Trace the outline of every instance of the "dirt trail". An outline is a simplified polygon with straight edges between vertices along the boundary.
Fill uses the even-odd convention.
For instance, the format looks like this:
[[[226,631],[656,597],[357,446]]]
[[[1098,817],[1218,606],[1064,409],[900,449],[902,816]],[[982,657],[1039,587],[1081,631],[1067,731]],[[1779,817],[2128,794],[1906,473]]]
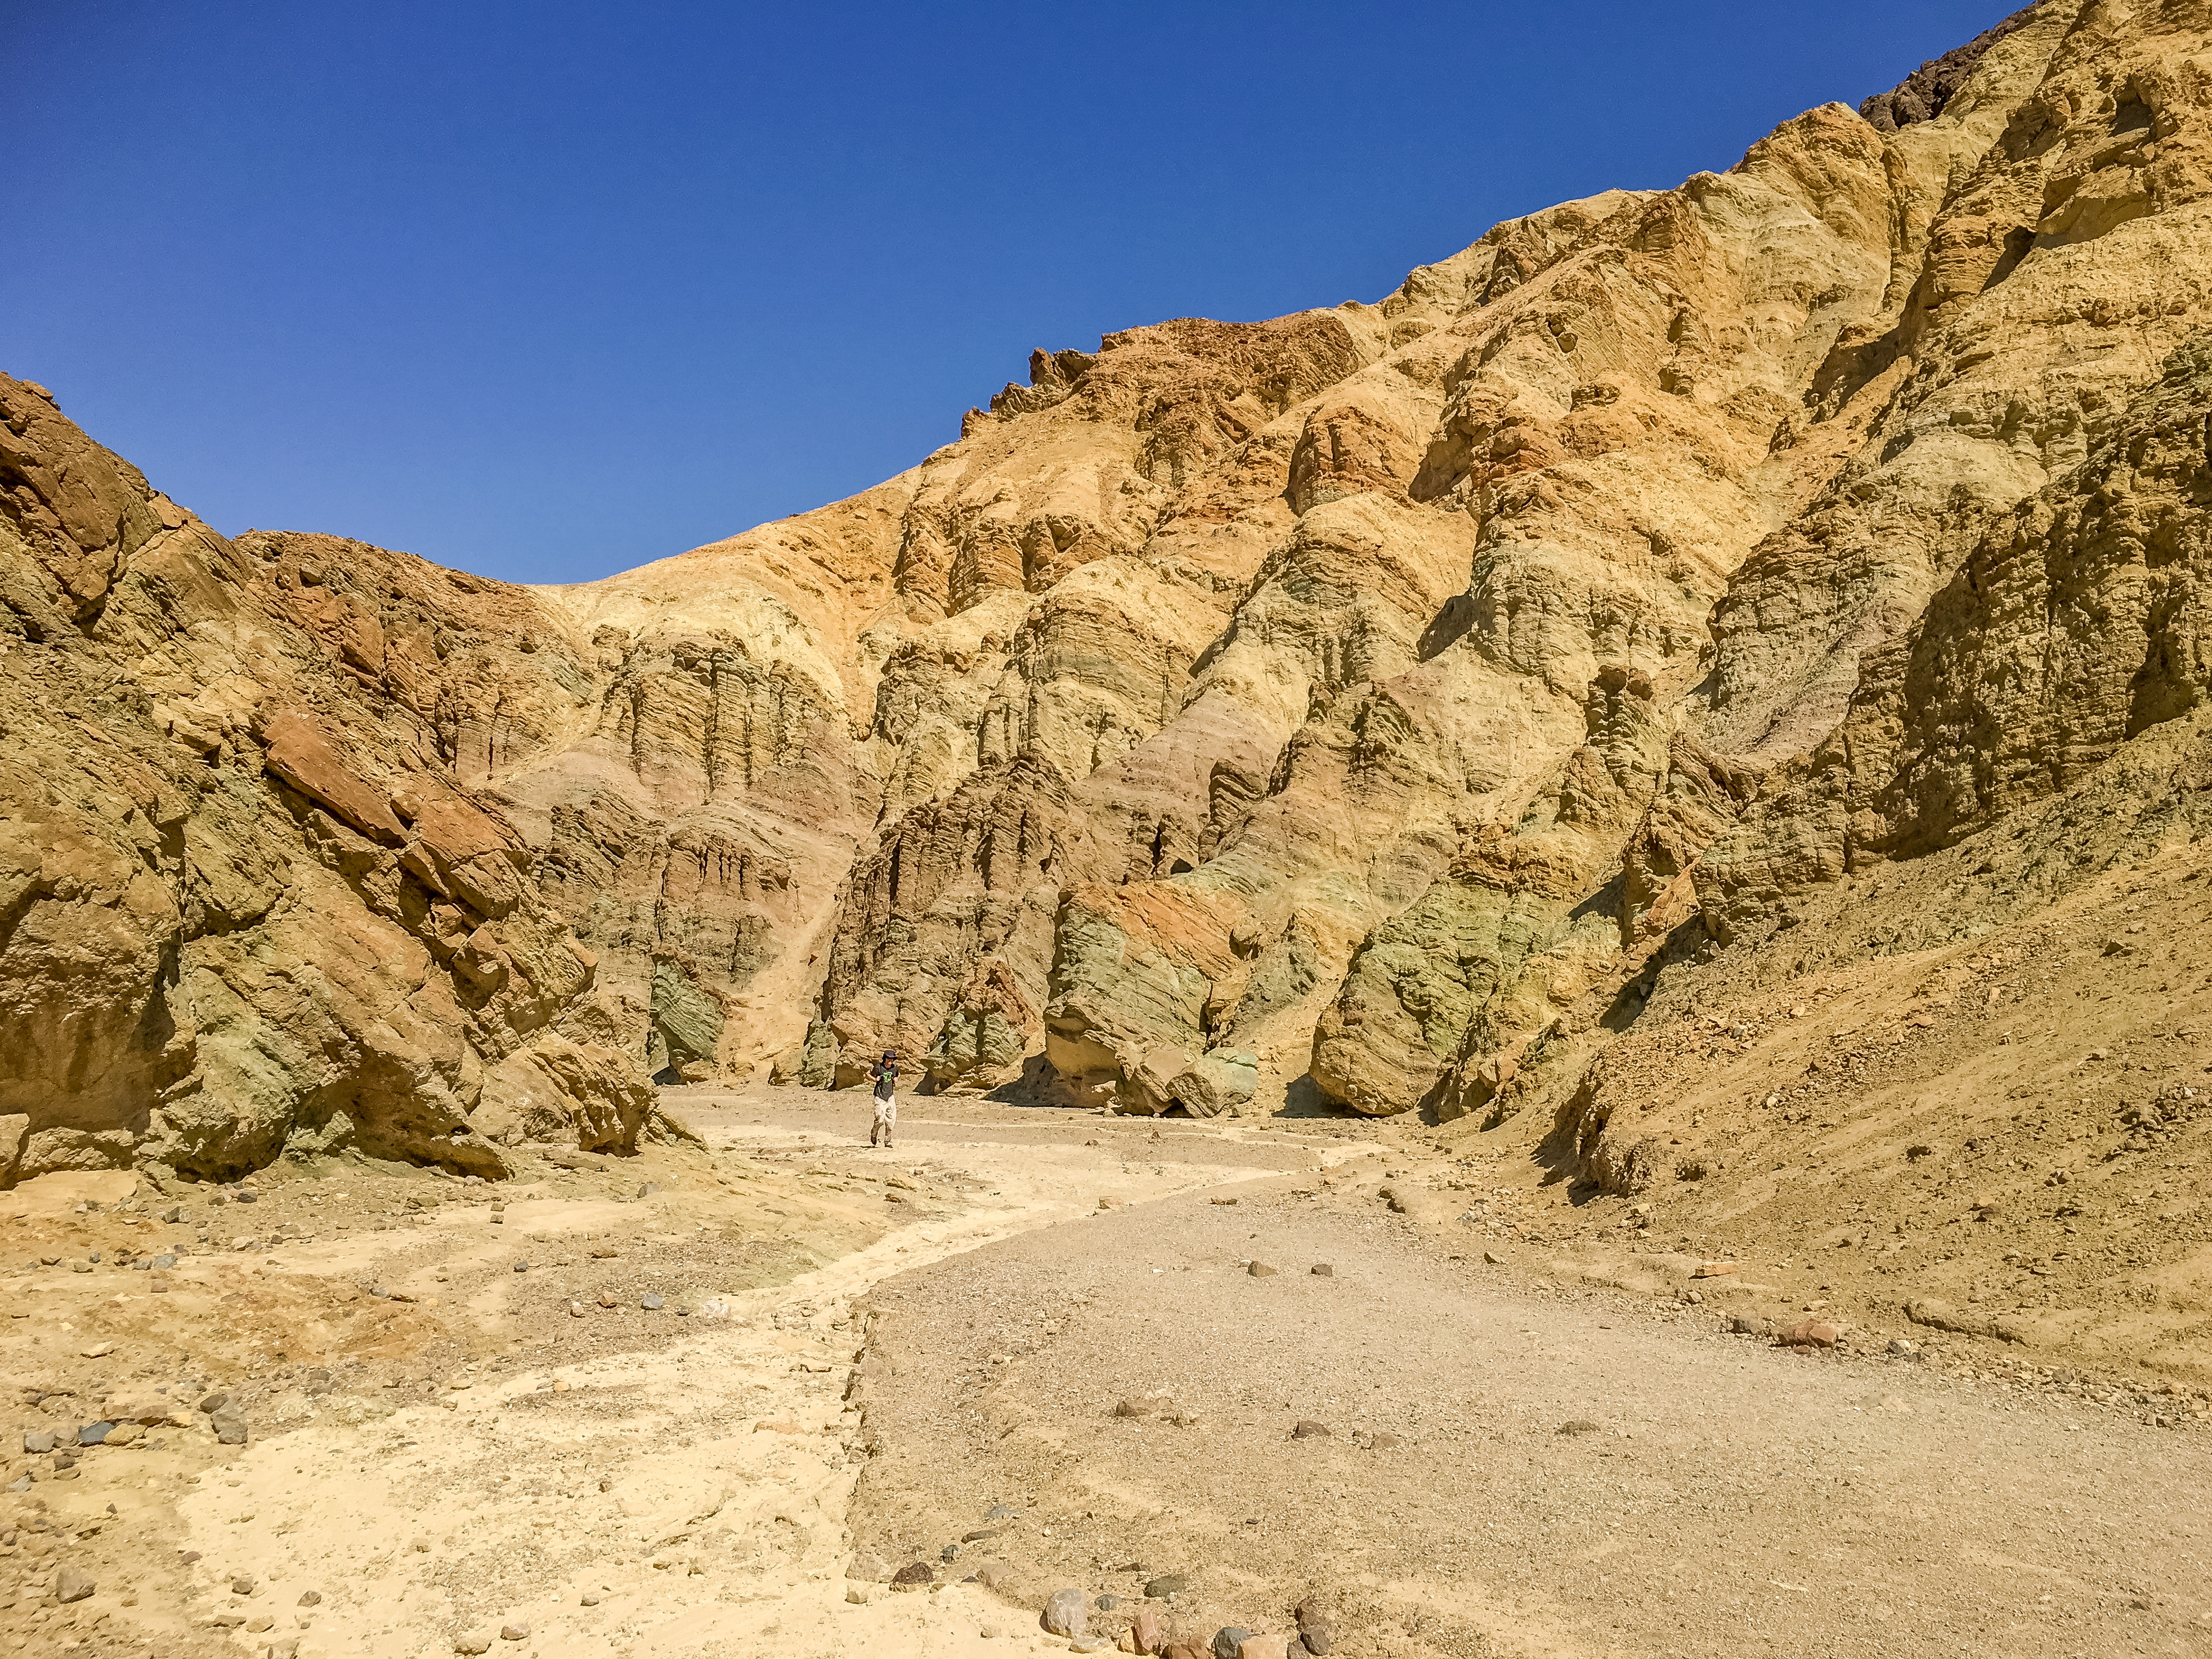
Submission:
[[[225,1252],[219,1224],[198,1255],[185,1245],[175,1271],[119,1279],[112,1256],[76,1276],[65,1258],[26,1288],[42,1297],[38,1323],[6,1331],[14,1379],[45,1402],[25,1431],[94,1418],[129,1376],[179,1399],[226,1382],[225,1335],[252,1346],[228,1356],[256,1423],[249,1444],[224,1448],[189,1411],[125,1449],[87,1448],[63,1459],[21,1459],[0,1564],[21,1587],[20,1647],[60,1651],[293,1652],[305,1659],[380,1659],[490,1646],[514,1655],[854,1652],[881,1639],[900,1652],[969,1652],[996,1602],[975,1589],[849,1601],[844,1511],[860,1464],[861,1418],[842,1398],[861,1341],[852,1303],[886,1278],[1018,1234],[1194,1188],[1339,1158],[1250,1128],[1144,1137],[1143,1158],[1095,1118],[1006,1113],[988,1130],[913,1111],[895,1152],[855,1146],[850,1101],[762,1090],[728,1103],[694,1096],[682,1103],[705,1148],[582,1176],[582,1191],[541,1182],[408,1214],[388,1189],[424,1184],[347,1172],[267,1184],[252,1216],[264,1229],[278,1206],[327,1217],[349,1200],[356,1227]],[[14,1207],[27,1234],[152,1225],[125,1176],[98,1189],[104,1213],[70,1211],[92,1189],[25,1188]],[[55,1605],[55,1565],[76,1563],[99,1585],[83,1602]],[[121,1339],[62,1355],[32,1335],[71,1344],[112,1328]],[[802,1243],[819,1265],[786,1277],[772,1267]],[[227,1305],[274,1323],[218,1329]],[[667,1282],[660,1309],[643,1312],[639,1285]],[[371,1333],[337,1320],[356,1306],[376,1310]],[[632,1276],[593,1295],[585,1279],[620,1268]],[[775,1282],[725,1290],[751,1271]]]
[[[487,1647],[510,1655],[997,1654],[1067,1649],[1037,1629],[1036,1607],[1063,1584],[1128,1599],[1167,1571],[1192,1582],[1158,1609],[1189,1634],[1232,1621],[1278,1630],[1298,1593],[1334,1601],[1342,1654],[1782,1653],[2212,1651],[2197,1493],[2212,1471],[2205,1438],[1899,1364],[1797,1357],[1717,1334],[1711,1310],[1611,1289],[1550,1289],[1482,1262],[1483,1243],[1389,1213],[1377,1189],[1396,1131],[1344,1123],[1151,1123],[956,1102],[916,1102],[890,1154],[855,1144],[864,1110],[848,1097],[763,1089],[679,1102],[705,1144],[543,1176],[503,1192],[375,1170],[324,1169],[266,1183],[251,1212],[102,1188],[103,1212],[74,1212],[61,1189],[23,1188],[0,1219],[52,1262],[21,1279],[8,1356],[34,1430],[149,1387],[228,1389],[249,1403],[249,1443],[224,1447],[188,1409],[131,1446],[15,1462],[0,1567],[18,1591],[1,1640],[19,1651],[392,1659]],[[172,1271],[68,1261],[105,1228],[186,1252]],[[78,1565],[98,1589],[66,1607],[51,1595],[57,1565]],[[882,1582],[908,1561],[928,1560],[939,1583],[911,1595]],[[1116,1419],[1115,1402],[1152,1393],[1176,1408]]]
[[[885,1449],[865,1474],[854,1521],[863,1553],[897,1565],[988,1528],[948,1571],[987,1571],[1032,1606],[1064,1584],[1132,1602],[1166,1574],[1188,1580],[1164,1613],[1173,1632],[1201,1642],[1224,1625],[1285,1632],[1298,1601],[1316,1595],[1336,1609],[1341,1654],[1662,1655],[2212,1653],[2212,1533],[2201,1498],[2212,1474],[2212,1441],[2068,1398],[1981,1385],[1904,1358],[1804,1352],[1723,1332],[1711,1310],[1598,1287],[1530,1285],[1468,1249],[1449,1253],[1379,1206],[1339,1212],[1277,1181],[1243,1188],[1232,1210],[1190,1197],[1002,1244],[901,1279],[880,1292],[868,1421]]]

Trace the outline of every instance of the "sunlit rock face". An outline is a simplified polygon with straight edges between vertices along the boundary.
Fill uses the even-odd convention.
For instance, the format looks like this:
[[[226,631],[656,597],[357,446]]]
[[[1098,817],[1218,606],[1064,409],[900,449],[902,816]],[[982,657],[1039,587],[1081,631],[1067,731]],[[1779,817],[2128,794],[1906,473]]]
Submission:
[[[1672,191],[1613,191],[1500,225],[1385,298],[1250,325],[1179,319],[1049,352],[916,468],[865,494],[596,584],[521,590],[325,536],[214,533],[76,429],[35,387],[5,382],[1,689],[10,743],[0,920],[0,1115],[12,1172],[155,1157],[214,1174],[305,1139],[489,1167],[518,1134],[620,1143],[647,1121],[644,1082],[742,1075],[849,1085],[887,1048],[927,1087],[1212,1115],[1302,1099],[1370,1114],[1509,1112],[1578,1003],[1653,958],[1765,935],[1799,896],[1858,866],[1943,848],[2203,700],[2199,607],[2212,86],[2197,67],[2212,27],[2187,6],[2037,5],[1856,112],[1823,106]]]

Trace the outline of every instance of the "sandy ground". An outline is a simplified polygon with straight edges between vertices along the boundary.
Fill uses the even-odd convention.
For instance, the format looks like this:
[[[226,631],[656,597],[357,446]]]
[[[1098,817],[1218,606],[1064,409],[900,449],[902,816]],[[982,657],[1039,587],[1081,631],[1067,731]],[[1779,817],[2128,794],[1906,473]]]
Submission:
[[[959,1575],[994,1561],[1032,1606],[1063,1584],[1133,1602],[1164,1574],[1189,1581],[1166,1612],[1176,1633],[1203,1640],[1225,1625],[1282,1632],[1308,1596],[1336,1608],[1342,1652],[1577,1655],[2204,1653],[2212,1650],[2212,1522],[2203,1502],[2212,1443],[2069,1398],[1987,1385],[1900,1358],[1808,1353],[1723,1332],[1706,1309],[1594,1287],[1534,1286],[1471,1255],[1447,1256],[1384,1211],[1334,1212],[1273,1182],[1244,1187],[1233,1211],[1188,1197],[1013,1241],[903,1277],[880,1291],[868,1420],[885,1450],[865,1474],[854,1521],[862,1554],[901,1565],[989,1528],[942,1571]]]
[[[1301,1595],[1331,1603],[1341,1653],[2212,1652],[2201,1498],[2212,1462],[2194,1397],[2006,1365],[1996,1345],[1953,1336],[1931,1364],[1890,1358],[1871,1331],[1814,1357],[1723,1334],[1720,1302],[1686,1302],[1690,1257],[1542,1253],[1541,1191],[1473,1193],[1476,1171],[1418,1127],[1298,1121],[1157,1123],[951,1100],[908,1103],[895,1151],[866,1149],[863,1100],[758,1088],[671,1100],[700,1138],[613,1161],[550,1152],[503,1188],[360,1163],[266,1171],[248,1206],[203,1188],[158,1193],[129,1176],[51,1177],[0,1197],[4,1363],[23,1433],[126,1419],[129,1443],[11,1457],[0,1503],[0,1649],[37,1653],[294,1656],[985,1654],[1067,1650],[1035,1617],[1053,1589],[1123,1600],[1090,1616],[1110,1637],[1161,1574],[1188,1582],[1152,1604],[1181,1633],[1210,1636],[1215,1621],[1280,1630]],[[921,1560],[934,1582],[908,1592],[884,1581]],[[92,1581],[82,1600],[58,1601],[62,1567]],[[223,1410],[243,1414],[244,1444],[217,1441]]]

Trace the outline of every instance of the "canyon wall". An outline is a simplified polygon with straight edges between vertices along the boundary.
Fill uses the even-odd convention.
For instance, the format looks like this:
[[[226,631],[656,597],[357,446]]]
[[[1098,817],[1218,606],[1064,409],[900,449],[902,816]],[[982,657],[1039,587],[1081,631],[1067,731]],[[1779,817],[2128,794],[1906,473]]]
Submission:
[[[523,590],[322,535],[216,535],[71,426],[40,388],[0,380],[0,704],[18,763],[0,781],[0,1117],[8,1173],[137,1158],[222,1174],[306,1143],[491,1168],[518,1136],[624,1145],[651,1125],[649,1076],[849,1083],[894,1048],[939,1087],[1204,1115],[1293,1105],[1510,1116],[1676,969],[1775,937],[1848,872],[1945,848],[2193,710],[2209,680],[2198,627],[2212,271],[2212,21],[2197,6],[2045,0],[1855,111],[1826,105],[1673,191],[1616,191],[1502,224],[1384,298],[1246,325],[1183,319],[1048,352],[915,469],[862,495],[596,584]]]

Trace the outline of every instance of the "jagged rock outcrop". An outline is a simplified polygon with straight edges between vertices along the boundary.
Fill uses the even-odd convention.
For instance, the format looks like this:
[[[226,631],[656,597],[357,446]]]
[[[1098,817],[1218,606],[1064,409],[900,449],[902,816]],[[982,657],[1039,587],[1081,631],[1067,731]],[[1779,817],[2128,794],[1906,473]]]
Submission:
[[[915,470],[863,495],[597,584],[523,592],[325,537],[215,538],[81,439],[17,432],[5,596],[20,640],[0,673],[45,745],[64,745],[54,708],[131,706],[98,823],[89,781],[58,806],[29,790],[10,825],[34,902],[6,911],[26,975],[6,1052],[76,1042],[78,1060],[8,1061],[74,1102],[48,1127],[249,1162],[373,1078],[394,1143],[416,1146],[491,1099],[507,1133],[590,1068],[706,1079],[773,1059],[781,1079],[850,1084],[888,1047],[945,1090],[1026,1089],[1133,1111],[1250,1109],[1297,1085],[1360,1112],[1509,1115],[1627,1021],[1660,967],[1785,927],[1803,895],[1878,860],[1924,856],[2203,700],[2196,592],[2212,165],[2212,23],[2185,5],[2043,0],[1864,106],[1819,107],[1674,191],[1609,192],[1503,224],[1385,298],[1250,325],[1182,319],[1049,352]],[[296,916],[378,969],[280,988],[270,943]],[[215,1086],[266,1101],[222,1133],[163,1105]],[[574,1120],[632,1125],[630,1097]]]
[[[1859,106],[1861,114],[1878,130],[1889,134],[1916,122],[1927,121],[1942,112],[1992,46],[2025,25],[2032,15],[2033,7],[2001,21],[1964,45],[1921,65],[1894,88],[1867,98]]]
[[[196,1176],[232,1176],[292,1150],[363,1152],[494,1174],[505,1167],[501,1148],[526,1134],[613,1149],[632,1146],[652,1111],[652,1096],[594,987],[594,957],[562,923],[531,879],[532,854],[499,805],[465,783],[471,749],[543,747],[562,730],[572,703],[539,604],[526,593],[329,538],[219,537],[69,423],[42,387],[0,377],[0,714],[12,763],[0,771],[0,1120],[9,1124],[0,1179],[142,1162]],[[503,682],[496,720],[475,726],[461,714],[489,672]]]

